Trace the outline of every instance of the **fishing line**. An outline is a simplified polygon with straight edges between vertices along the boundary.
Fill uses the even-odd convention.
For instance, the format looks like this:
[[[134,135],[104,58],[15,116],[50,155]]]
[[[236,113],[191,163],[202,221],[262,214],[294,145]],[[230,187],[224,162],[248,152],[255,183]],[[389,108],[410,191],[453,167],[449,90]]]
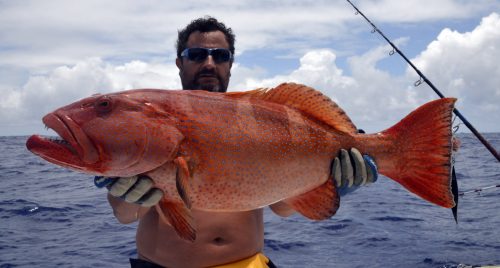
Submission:
[[[398,47],[391,42],[383,33],[383,32],[370,21],[350,0],[346,0],[356,11],[356,15],[360,15],[373,27],[371,31],[373,33],[378,32],[393,49],[388,53],[391,55],[398,53],[414,70],[418,74],[419,78],[414,84],[416,87],[420,85],[425,82],[428,86],[429,85],[440,98],[444,98],[444,96],[433,84],[410,60],[406,57],[404,53],[400,51]],[[500,163],[500,157],[497,151],[493,147],[475,128],[458,110],[459,109],[454,108],[454,112],[470,130]]]
[[[486,186],[488,187],[477,188],[472,190],[461,192],[459,194],[460,197],[462,197],[469,194],[476,193],[480,195],[483,191],[488,190],[494,189],[496,188],[500,188],[500,184],[496,184],[498,185]]]
[[[479,196],[483,191],[488,190],[490,190],[496,188],[500,188],[500,184],[496,185],[495,185],[478,188],[471,190],[459,192],[455,197],[463,197],[464,195],[468,195],[473,193],[477,193]],[[458,122],[455,126],[455,121],[457,117],[456,116],[452,118],[453,132],[453,139],[456,139],[456,134],[461,126],[461,122]],[[457,152],[455,149],[452,151],[452,166],[454,166]],[[461,145],[456,144],[458,148]],[[453,146],[455,146],[455,144],[453,141]],[[459,149],[457,148],[456,148],[457,151]],[[453,174],[453,175],[457,176],[454,174]]]

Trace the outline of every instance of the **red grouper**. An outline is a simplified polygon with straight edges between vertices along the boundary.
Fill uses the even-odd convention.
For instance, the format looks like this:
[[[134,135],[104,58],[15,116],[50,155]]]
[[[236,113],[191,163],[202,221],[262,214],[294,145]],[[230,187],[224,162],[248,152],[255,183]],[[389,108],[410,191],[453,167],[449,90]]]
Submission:
[[[34,135],[27,140],[27,148],[33,153],[54,164],[89,174],[122,177],[143,174],[152,178],[155,186],[165,193],[156,207],[161,219],[172,225],[181,237],[193,241],[196,236],[195,224],[191,216],[191,208],[208,211],[246,211],[282,202],[309,219],[320,220],[332,217],[339,207],[339,195],[330,174],[332,160],[342,148],[356,148],[375,159],[380,173],[398,182],[411,192],[432,203],[448,208],[456,206],[451,189],[452,112],[456,98],[446,98],[432,101],[418,108],[393,127],[375,134],[358,134],[355,126],[341,108],[320,92],[306,86],[292,83],[285,83],[271,89],[260,89],[244,92],[217,93],[202,91],[139,89],[89,97],[58,109],[43,118],[44,124],[59,134],[60,138],[52,139]]]

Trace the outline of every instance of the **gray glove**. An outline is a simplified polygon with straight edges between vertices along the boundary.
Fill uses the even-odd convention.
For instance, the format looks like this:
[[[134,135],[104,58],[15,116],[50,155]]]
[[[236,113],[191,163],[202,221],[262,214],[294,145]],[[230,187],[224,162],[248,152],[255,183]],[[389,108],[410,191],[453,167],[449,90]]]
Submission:
[[[122,198],[125,202],[138,204],[145,207],[150,207],[156,205],[160,201],[163,196],[163,192],[159,189],[153,187],[153,181],[149,177],[145,176],[119,177],[108,177],[96,176],[93,181],[98,188],[106,187],[111,195],[113,196]]]
[[[342,148],[340,151],[339,156],[334,159],[331,171],[336,184],[337,188],[350,188],[353,186],[360,186],[372,183],[376,181],[378,176],[377,167],[375,163],[371,157],[367,155],[362,156],[360,152],[356,148],[352,148],[348,151]]]

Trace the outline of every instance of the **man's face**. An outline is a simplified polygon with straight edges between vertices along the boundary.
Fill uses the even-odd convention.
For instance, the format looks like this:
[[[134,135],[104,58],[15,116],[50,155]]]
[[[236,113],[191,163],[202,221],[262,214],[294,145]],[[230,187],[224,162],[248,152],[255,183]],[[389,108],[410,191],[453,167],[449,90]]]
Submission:
[[[205,90],[215,92],[226,92],[228,86],[230,75],[230,70],[232,66],[232,61],[216,63],[210,55],[205,60],[200,62],[192,61],[184,57],[176,59],[176,64],[179,69],[179,73],[183,88],[187,90]],[[197,47],[204,48],[223,48],[228,49],[229,45],[225,39],[225,35],[220,31],[216,31],[201,33],[203,32],[195,31],[188,37],[187,48],[193,48]]]

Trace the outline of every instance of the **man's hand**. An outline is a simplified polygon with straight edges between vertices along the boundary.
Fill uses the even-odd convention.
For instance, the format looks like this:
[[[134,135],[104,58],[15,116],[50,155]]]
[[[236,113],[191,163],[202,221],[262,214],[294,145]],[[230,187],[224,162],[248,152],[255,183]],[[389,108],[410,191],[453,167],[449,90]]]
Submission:
[[[96,176],[93,181],[98,188],[106,187],[111,195],[115,197],[118,197],[129,203],[133,203],[138,204],[144,207],[150,207],[156,205],[163,196],[163,192],[159,189],[153,187],[153,182],[148,176],[117,177],[108,177]]]
[[[360,152],[355,148],[353,148],[348,151],[344,149],[340,150],[339,156],[334,159],[332,166],[331,173],[338,189],[350,188],[353,186],[360,186],[375,182],[377,180],[378,174],[377,167],[373,159],[367,155],[362,156]]]

